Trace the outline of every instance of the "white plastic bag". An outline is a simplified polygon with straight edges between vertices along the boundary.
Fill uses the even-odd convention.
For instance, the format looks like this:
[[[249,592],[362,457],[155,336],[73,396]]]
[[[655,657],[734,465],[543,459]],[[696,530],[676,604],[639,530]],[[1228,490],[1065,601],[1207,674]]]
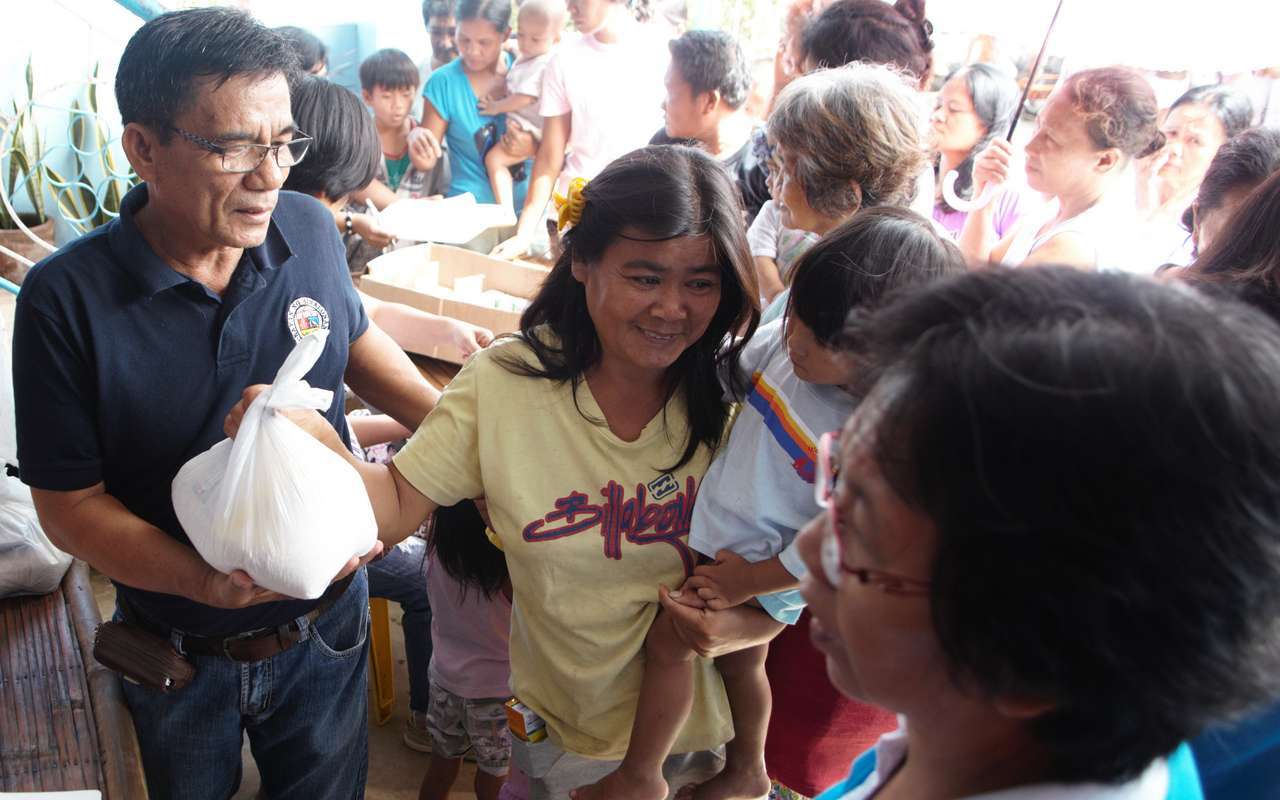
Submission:
[[[218,571],[245,570],[258,585],[294,598],[318,598],[349,558],[367,553],[376,543],[377,525],[363,482],[353,466],[274,410],[290,408],[327,409],[333,400],[332,391],[312,388],[302,377],[313,367],[323,351],[329,331],[321,330],[304,337],[287,357],[270,388],[257,397],[246,412],[235,440],[223,440],[185,464],[172,482],[172,501],[179,521],[200,555]]]
[[[72,557],[56,548],[45,535],[39,523],[29,489],[16,478],[0,475],[0,598],[25,594],[42,594],[55,590],[71,563]]]
[[[16,434],[9,337],[2,320],[0,320],[0,412],[0,598],[24,594],[43,594],[55,590],[71,563],[72,557],[56,548],[44,533],[39,523],[30,491],[21,481],[4,473],[4,464],[17,464]]]

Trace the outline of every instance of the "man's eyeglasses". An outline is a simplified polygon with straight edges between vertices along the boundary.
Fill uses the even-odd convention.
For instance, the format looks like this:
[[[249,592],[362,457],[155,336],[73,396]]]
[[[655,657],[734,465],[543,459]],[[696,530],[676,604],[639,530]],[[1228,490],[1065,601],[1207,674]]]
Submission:
[[[843,573],[852,575],[865,585],[874,586],[886,594],[901,596],[927,596],[930,592],[930,582],[870,568],[848,566],[845,562],[842,539],[842,524],[834,497],[836,482],[839,476],[839,465],[836,460],[838,432],[827,432],[820,437],[815,485],[815,499],[819,507],[827,509],[830,516],[830,533],[823,537],[820,556],[823,575],[830,586],[835,587],[839,585]]]
[[[270,152],[281,169],[287,169],[301,162],[313,140],[298,130],[290,142],[268,145],[247,143],[230,145],[220,145],[201,136],[179,128],[171,126],[171,130],[192,143],[203,149],[220,156],[224,171],[232,173],[248,173],[256,171]]]

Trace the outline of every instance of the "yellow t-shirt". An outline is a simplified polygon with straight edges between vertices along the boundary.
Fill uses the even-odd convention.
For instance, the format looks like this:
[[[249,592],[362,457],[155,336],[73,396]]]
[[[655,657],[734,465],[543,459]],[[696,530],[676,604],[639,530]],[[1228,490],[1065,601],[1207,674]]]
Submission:
[[[445,390],[440,402],[393,462],[407,480],[429,499],[442,506],[485,495],[491,520],[506,556],[514,592],[510,652],[513,693],[546,719],[551,739],[567,751],[594,758],[617,759],[625,753],[642,676],[644,640],[656,613],[658,584],[677,587],[695,562],[686,544],[697,488],[713,454],[705,446],[680,470],[666,471],[683,453],[688,418],[678,397],[646,426],[636,442],[624,442],[611,432],[585,381],[578,386],[576,406],[571,385],[511,373],[496,361],[500,357],[535,358],[522,340],[506,340],[476,354]],[[731,738],[732,728],[722,682],[710,659],[696,659],[694,709],[672,752],[692,752],[713,748]]]

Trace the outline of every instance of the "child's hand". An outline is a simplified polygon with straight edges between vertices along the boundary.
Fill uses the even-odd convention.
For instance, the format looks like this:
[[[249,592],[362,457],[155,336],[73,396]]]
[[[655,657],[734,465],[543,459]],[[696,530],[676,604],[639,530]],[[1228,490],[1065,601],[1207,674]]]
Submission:
[[[395,237],[389,232],[382,228],[379,224],[371,215],[362,213],[354,213],[350,215],[352,224],[352,231],[361,236],[364,241],[373,247],[385,249],[395,242]]]
[[[493,341],[493,333],[487,329],[464,322],[451,319],[453,323],[450,333],[450,338],[455,347],[460,351],[465,362],[475,353],[487,346]]]
[[[506,129],[501,140],[502,150],[510,156],[522,159],[533,158],[537,154],[538,141],[531,132],[525,129],[509,116],[507,120]]]
[[[690,584],[691,578],[685,581],[677,590],[668,590],[666,593],[669,598],[680,604],[691,608],[700,609],[704,609],[708,607],[706,603],[701,600],[696,592],[691,589]],[[664,585],[662,589],[667,589]]]
[[[478,111],[482,114],[488,114],[490,106],[497,100],[491,94],[487,94],[478,99],[477,106]]]
[[[728,550],[717,551],[715,563],[697,566],[694,575],[685,582],[685,589],[695,589],[698,596],[712,610],[722,610],[742,604],[758,594],[752,587],[752,564],[736,553]]]

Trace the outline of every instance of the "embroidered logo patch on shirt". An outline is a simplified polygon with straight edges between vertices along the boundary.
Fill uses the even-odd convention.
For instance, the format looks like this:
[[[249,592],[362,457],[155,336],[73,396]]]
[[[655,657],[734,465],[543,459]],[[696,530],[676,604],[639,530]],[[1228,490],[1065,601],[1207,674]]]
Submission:
[[[287,326],[295,342],[299,342],[305,337],[319,330],[328,330],[330,326],[330,319],[327,310],[317,301],[309,297],[304,296],[296,299],[290,304],[286,317]]]
[[[656,499],[661,500],[679,489],[679,484],[673,476],[669,473],[665,473],[647,484],[652,496]]]

